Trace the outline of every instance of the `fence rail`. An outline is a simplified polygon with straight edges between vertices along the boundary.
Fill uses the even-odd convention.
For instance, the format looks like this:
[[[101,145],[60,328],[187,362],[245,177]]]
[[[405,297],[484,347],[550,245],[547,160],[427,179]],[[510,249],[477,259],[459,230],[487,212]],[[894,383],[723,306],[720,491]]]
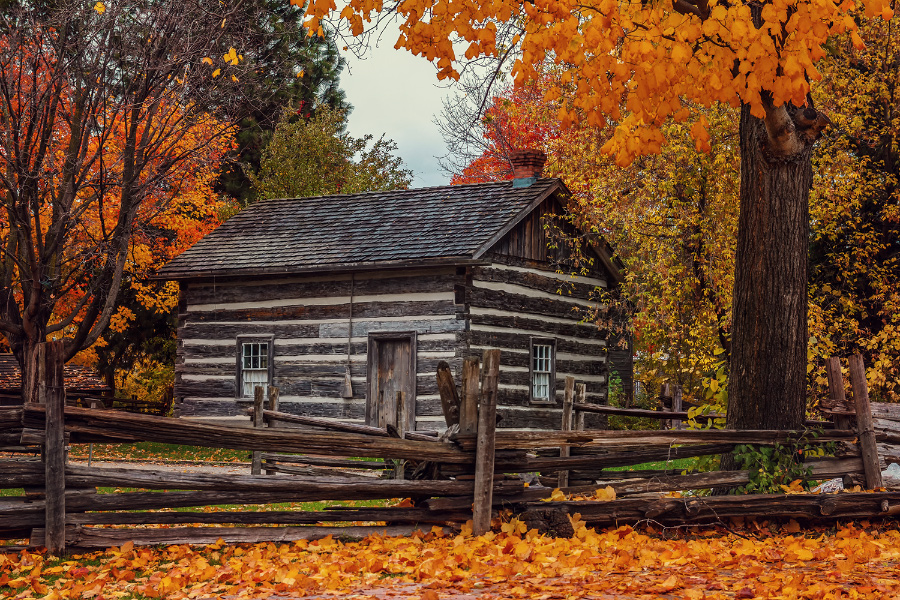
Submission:
[[[799,439],[812,444],[838,442],[841,456],[809,461],[814,480],[848,475],[871,488],[881,487],[877,442],[892,441],[891,423],[900,422],[900,408],[860,402],[866,392],[854,378],[854,407],[841,400],[828,405],[836,426],[813,437],[804,432],[673,429],[646,431],[585,430],[582,415],[610,408],[584,403],[584,386],[567,379],[560,430],[548,431],[496,430],[495,403],[499,352],[487,351],[483,364],[473,358],[465,362],[460,393],[448,368],[439,369],[439,387],[448,430],[443,435],[347,424],[278,412],[277,389],[270,390],[267,407],[260,392],[251,414],[257,427],[226,427],[143,414],[65,406],[65,392],[51,378],[42,390],[43,403],[0,408],[0,450],[41,446],[41,459],[0,460],[0,488],[23,488],[25,493],[0,499],[0,538],[29,538],[31,545],[47,545],[53,552],[133,541],[137,543],[206,543],[212,535],[231,541],[287,540],[335,534],[329,523],[379,522],[382,531],[406,532],[419,525],[448,524],[473,519],[475,533],[486,531],[499,508],[578,511],[589,524],[651,520],[672,524],[697,523],[730,516],[762,515],[833,519],[897,515],[900,493],[888,492],[831,496],[742,496],[673,499],[641,497],[646,493],[740,486],[751,480],[747,471],[682,474],[669,472],[615,472],[608,469],[651,461],[722,454],[738,444],[768,445]],[[96,442],[149,441],[254,451],[254,473],[246,475],[191,474],[65,464],[65,443]],[[411,506],[260,512],[149,512],[169,508],[393,498],[411,498]],[[619,499],[611,502],[545,502],[557,485],[567,492],[588,494],[612,484]],[[153,525],[228,524],[238,527],[175,527],[165,530],[103,529],[106,525]],[[547,487],[527,484],[517,473],[536,473]],[[348,525],[340,534],[361,535],[374,530]],[[105,487],[145,490],[103,494],[96,489]],[[378,478],[373,471],[391,468],[395,478]],[[680,412],[665,412],[658,419],[681,419]],[[363,462],[350,457],[381,459]]]

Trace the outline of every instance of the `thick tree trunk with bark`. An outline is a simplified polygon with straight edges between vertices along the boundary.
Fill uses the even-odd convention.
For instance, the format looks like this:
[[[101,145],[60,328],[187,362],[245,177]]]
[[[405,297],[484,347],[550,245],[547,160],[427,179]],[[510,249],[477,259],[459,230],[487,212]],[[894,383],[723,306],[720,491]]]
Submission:
[[[813,145],[828,122],[827,118],[810,107],[768,106],[765,120],[752,116],[747,105],[742,107],[740,127],[741,151],[741,175],[740,208],[733,303],[732,351],[727,426],[736,429],[800,429],[803,424],[806,402],[807,322],[807,260],[809,221],[808,201],[812,178],[811,155]]]

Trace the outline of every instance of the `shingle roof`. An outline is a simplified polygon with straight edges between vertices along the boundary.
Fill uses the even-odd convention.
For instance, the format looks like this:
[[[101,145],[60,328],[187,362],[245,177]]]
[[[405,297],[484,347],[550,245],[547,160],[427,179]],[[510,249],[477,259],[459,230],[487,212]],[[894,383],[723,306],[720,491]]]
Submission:
[[[559,179],[539,179],[529,187],[514,188],[512,181],[293,199],[279,199],[260,201],[236,215],[165,266],[155,275],[156,279],[184,279],[214,275],[269,274],[324,270],[407,262],[474,259],[488,249],[484,246],[509,229],[545,198],[565,187]]]

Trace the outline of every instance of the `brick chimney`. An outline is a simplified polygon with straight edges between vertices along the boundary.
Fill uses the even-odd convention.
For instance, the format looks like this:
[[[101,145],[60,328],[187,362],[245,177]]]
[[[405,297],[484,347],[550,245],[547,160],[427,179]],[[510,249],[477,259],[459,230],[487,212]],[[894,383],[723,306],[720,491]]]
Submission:
[[[510,157],[511,162],[513,166],[513,188],[530,187],[541,175],[547,158],[544,152],[538,149],[530,148],[513,150]]]

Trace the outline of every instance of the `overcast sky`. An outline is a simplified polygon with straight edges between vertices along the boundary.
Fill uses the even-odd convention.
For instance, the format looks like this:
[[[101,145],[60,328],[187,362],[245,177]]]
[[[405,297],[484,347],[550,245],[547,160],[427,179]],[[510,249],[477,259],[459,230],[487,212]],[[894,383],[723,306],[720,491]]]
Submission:
[[[341,77],[341,85],[353,107],[349,119],[348,130],[355,138],[371,133],[377,138],[383,134],[397,143],[399,154],[414,174],[412,188],[449,184],[449,177],[439,170],[438,157],[445,155],[445,146],[437,126],[432,122],[442,109],[442,99],[452,93],[436,77],[434,67],[425,59],[413,56],[406,50],[396,50],[392,47],[397,38],[396,33],[386,33],[378,47],[371,48],[366,58],[361,61],[345,51],[347,67]]]

